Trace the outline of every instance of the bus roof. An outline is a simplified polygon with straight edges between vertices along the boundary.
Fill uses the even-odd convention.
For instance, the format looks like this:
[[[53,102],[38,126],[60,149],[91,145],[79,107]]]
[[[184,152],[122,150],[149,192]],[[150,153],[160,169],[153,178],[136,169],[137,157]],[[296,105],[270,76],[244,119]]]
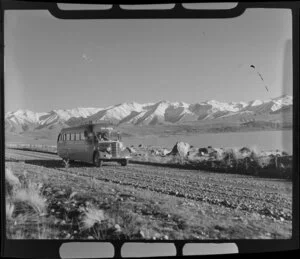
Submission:
[[[91,129],[91,125],[82,125],[80,126],[70,127],[61,129],[61,133],[70,132],[76,132],[80,131],[84,132],[83,131]]]
[[[111,125],[107,124],[105,125],[101,123],[102,124],[88,124],[71,127],[61,129],[61,133],[70,132],[82,132],[86,130],[87,131],[95,131],[108,129],[109,130],[113,130],[113,126],[112,128]]]

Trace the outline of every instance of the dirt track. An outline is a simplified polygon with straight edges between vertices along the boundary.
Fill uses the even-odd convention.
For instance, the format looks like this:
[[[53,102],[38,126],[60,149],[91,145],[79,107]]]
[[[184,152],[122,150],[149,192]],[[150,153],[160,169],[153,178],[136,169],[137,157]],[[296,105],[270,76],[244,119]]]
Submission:
[[[203,202],[214,205],[250,212],[255,212],[261,215],[277,219],[291,221],[292,217],[292,182],[284,180],[257,178],[250,176],[206,172],[195,170],[186,170],[173,168],[134,164],[129,164],[126,168],[114,163],[106,163],[100,168],[96,168],[91,165],[80,163],[72,163],[69,168],[65,168],[63,163],[60,158],[55,155],[28,151],[14,150],[6,150],[6,160],[20,161],[37,166],[55,169],[71,174],[94,178],[101,181],[114,183],[115,184],[129,186],[140,189],[145,189],[168,195],[180,197],[184,197],[190,200]]]

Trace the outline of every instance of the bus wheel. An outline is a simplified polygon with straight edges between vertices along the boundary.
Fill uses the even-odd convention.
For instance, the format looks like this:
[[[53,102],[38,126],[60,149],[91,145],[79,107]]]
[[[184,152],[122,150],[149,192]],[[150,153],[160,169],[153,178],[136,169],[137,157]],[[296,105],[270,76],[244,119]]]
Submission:
[[[93,162],[96,167],[101,167],[103,162],[101,159],[100,161],[99,154],[97,151],[94,156],[94,161]]]
[[[128,162],[127,158],[126,160],[125,158],[124,160],[122,160],[120,164],[123,166],[127,166]]]

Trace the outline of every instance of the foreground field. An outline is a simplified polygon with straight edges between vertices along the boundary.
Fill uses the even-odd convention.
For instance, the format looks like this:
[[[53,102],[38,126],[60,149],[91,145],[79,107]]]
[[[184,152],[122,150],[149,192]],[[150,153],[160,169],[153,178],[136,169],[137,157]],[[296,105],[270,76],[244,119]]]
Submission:
[[[186,170],[173,168],[135,164],[129,164],[126,168],[112,163],[104,164],[103,168],[96,168],[87,164],[75,163],[66,168],[56,155],[29,151],[13,150],[6,150],[6,167],[11,169],[15,175],[21,177],[26,170],[26,177],[35,182],[42,184],[41,193],[47,200],[47,213],[43,216],[54,222],[51,226],[52,238],[83,239],[89,238],[104,239],[116,238],[135,239],[236,239],[291,238],[292,222],[292,182],[286,180],[257,178],[249,176],[205,172],[197,170]],[[93,231],[82,227],[81,222],[89,211],[103,210],[103,222],[111,222],[105,227],[99,233],[93,224]]]

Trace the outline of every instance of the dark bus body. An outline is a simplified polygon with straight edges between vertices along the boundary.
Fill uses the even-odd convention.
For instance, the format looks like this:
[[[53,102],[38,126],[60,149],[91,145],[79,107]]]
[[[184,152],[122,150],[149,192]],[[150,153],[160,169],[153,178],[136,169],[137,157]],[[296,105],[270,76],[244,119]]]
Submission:
[[[109,127],[105,127],[100,125],[94,124],[88,124],[80,126],[67,128],[62,129],[58,136],[57,143],[57,152],[60,157],[66,161],[80,161],[90,163],[92,163],[96,166],[101,166],[103,162],[108,161],[114,161],[119,162],[122,166],[126,166],[128,162],[128,157],[122,155],[122,144],[120,141],[120,134]]]

